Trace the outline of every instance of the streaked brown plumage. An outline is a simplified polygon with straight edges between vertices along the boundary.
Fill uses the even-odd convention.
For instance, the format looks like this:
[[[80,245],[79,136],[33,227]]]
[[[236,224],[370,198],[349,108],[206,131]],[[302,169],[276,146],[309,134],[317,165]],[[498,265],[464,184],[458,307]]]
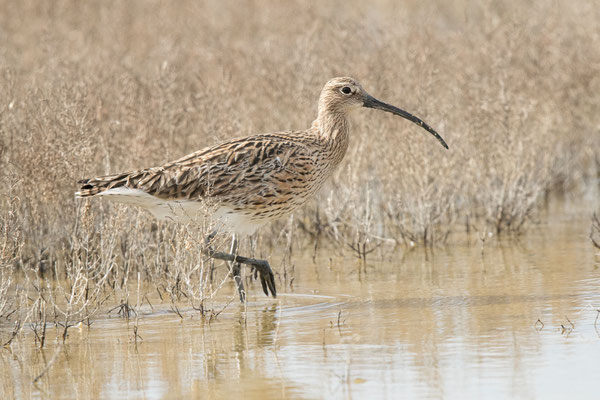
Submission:
[[[319,188],[341,160],[347,146],[347,134],[343,140],[330,140],[319,135],[318,129],[312,128],[307,131],[257,135],[245,138],[231,140],[197,152],[162,166],[136,171],[81,181],[82,186],[79,193],[81,197],[92,196],[114,188],[123,187],[134,188],[166,201],[202,201],[208,198],[230,208],[230,212],[246,215],[258,225],[291,212],[301,205]]]
[[[144,206],[158,217],[169,217],[180,220],[193,217],[194,204],[200,205],[207,200],[216,205],[215,218],[234,233],[251,233],[265,223],[291,213],[303,204],[319,189],[343,159],[349,143],[349,125],[347,117],[349,111],[363,106],[390,112],[412,121],[430,132],[447,148],[446,143],[433,129],[419,119],[404,111],[374,99],[353,78],[341,77],[328,81],[320,94],[318,116],[309,129],[302,131],[262,134],[229,140],[188,155],[159,167],[82,180],[76,196],[83,197],[105,195],[114,200]],[[177,211],[178,206],[182,208],[182,212]]]

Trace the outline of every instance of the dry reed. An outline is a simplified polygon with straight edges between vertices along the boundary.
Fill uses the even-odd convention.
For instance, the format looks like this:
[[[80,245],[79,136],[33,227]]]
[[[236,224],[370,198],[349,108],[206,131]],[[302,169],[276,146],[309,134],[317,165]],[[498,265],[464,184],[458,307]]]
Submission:
[[[589,237],[592,242],[592,243],[596,248],[600,249],[600,219],[598,216],[598,214],[594,213],[592,217],[592,221],[590,233]],[[1,307],[0,310],[1,312]]]

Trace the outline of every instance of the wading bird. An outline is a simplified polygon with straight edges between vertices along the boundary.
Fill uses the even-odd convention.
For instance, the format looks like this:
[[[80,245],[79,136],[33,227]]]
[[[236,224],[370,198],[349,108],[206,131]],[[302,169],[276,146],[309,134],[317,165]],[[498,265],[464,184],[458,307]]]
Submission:
[[[276,296],[274,275],[267,261],[237,256],[237,234],[251,234],[266,223],[289,214],[301,206],[319,190],[343,159],[349,144],[349,123],[347,118],[349,111],[363,107],[386,111],[409,120],[428,131],[447,149],[447,144],[437,132],[422,120],[405,111],[376,99],[369,95],[356,80],[348,77],[338,77],[327,82],[320,95],[317,118],[307,130],[261,134],[229,140],[193,153],[162,166],[81,180],[77,197],[103,196],[115,201],[144,207],[159,219],[171,219],[184,222],[204,217],[207,202],[214,207],[213,219],[219,229],[232,233],[231,253],[216,252],[209,248],[208,254],[214,258],[231,262],[231,271],[242,301],[246,300],[240,272],[240,264],[251,265],[258,272],[264,293]]]

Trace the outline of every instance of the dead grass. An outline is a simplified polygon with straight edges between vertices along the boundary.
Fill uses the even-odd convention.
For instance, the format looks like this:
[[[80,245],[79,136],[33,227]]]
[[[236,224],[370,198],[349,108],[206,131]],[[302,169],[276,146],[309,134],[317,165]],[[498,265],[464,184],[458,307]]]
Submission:
[[[572,3],[541,0],[529,6],[515,0],[500,4],[458,0],[450,3],[380,1],[374,4],[335,1],[307,6],[304,2],[136,1],[81,2],[68,0],[44,3],[28,0],[6,4],[0,16],[0,196],[0,316],[18,307],[47,311],[21,315],[33,323],[48,312],[66,327],[90,318],[111,292],[117,304],[130,304],[128,282],[139,276],[172,299],[187,299],[199,309],[222,283],[225,274],[215,275],[214,267],[196,251],[204,227],[177,227],[152,221],[144,212],[97,201],[90,204],[74,201],[75,182],[80,178],[158,164],[227,138],[268,131],[306,128],[316,115],[317,98],[323,83],[335,75],[355,75],[374,96],[416,113],[441,132],[451,148],[447,151],[413,125],[388,115],[364,110],[355,116],[350,154],[326,190],[293,217],[264,229],[257,238],[259,251],[285,246],[287,265],[292,265],[292,247],[328,241],[363,258],[386,245],[440,244],[452,239],[451,231],[475,226],[508,234],[523,233],[542,205],[540,200],[551,190],[574,189],[597,175],[600,157],[600,27],[600,10],[594,1]],[[20,295],[13,280],[16,270],[24,273],[30,286]]]

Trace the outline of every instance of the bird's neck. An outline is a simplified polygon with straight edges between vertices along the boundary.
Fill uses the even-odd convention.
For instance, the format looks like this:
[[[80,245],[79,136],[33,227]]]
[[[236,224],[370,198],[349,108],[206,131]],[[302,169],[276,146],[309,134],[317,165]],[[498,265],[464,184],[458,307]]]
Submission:
[[[318,118],[313,122],[313,126],[317,131],[320,138],[328,142],[345,141],[348,139],[348,134],[350,126],[345,112],[327,111],[329,112],[323,111],[319,113]]]
[[[322,140],[325,149],[331,153],[332,166],[338,165],[343,159],[349,144],[349,133],[350,125],[345,113],[341,112],[320,112],[318,117],[313,123],[313,128],[316,132],[320,140]]]

